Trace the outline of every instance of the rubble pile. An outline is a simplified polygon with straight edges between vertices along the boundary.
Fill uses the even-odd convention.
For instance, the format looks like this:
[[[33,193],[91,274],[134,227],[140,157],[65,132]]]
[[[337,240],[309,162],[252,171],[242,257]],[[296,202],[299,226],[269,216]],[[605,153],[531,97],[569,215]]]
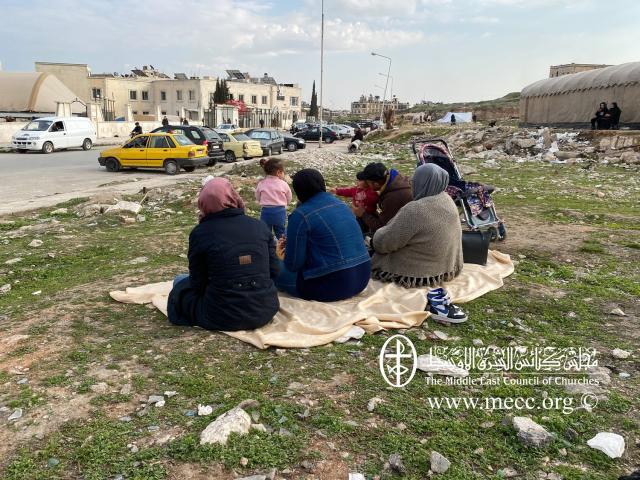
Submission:
[[[500,161],[514,161],[518,162],[539,161],[562,164],[589,161],[601,163],[636,165],[640,164],[640,135],[635,136],[622,133],[618,135],[596,136],[591,132],[561,131],[548,128],[534,129],[519,129],[512,127],[499,126],[481,129],[471,129],[458,131],[448,138],[454,156],[479,159],[491,162]]]

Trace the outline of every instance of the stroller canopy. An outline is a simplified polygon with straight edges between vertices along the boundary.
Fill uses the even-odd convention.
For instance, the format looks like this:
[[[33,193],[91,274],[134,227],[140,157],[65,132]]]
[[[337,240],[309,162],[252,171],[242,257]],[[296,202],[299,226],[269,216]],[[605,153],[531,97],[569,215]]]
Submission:
[[[455,115],[456,123],[467,123],[472,121],[472,112],[447,112],[444,117],[438,120],[439,123],[450,123],[452,114]]]

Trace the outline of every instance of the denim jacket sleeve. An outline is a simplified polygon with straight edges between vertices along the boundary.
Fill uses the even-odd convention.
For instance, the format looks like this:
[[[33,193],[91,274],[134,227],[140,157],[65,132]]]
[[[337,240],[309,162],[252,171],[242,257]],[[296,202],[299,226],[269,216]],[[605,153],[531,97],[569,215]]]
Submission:
[[[300,271],[305,266],[307,251],[308,224],[303,214],[294,210],[289,217],[289,221],[287,231],[287,241],[285,251],[285,257],[284,262],[285,266],[289,271],[296,272]]]
[[[206,290],[208,280],[207,267],[207,257],[206,253],[202,248],[198,239],[198,235],[195,228],[191,233],[189,239],[189,247],[188,256],[190,281],[191,287],[196,291],[202,293]]]

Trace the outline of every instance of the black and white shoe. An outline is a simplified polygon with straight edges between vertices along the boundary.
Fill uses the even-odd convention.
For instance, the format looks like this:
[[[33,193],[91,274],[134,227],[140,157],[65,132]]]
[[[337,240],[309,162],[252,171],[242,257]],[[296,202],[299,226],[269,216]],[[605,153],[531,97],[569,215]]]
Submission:
[[[432,298],[430,301],[429,311],[433,319],[440,322],[449,323],[462,323],[466,322],[468,318],[466,313],[459,307],[453,304],[446,298]]]

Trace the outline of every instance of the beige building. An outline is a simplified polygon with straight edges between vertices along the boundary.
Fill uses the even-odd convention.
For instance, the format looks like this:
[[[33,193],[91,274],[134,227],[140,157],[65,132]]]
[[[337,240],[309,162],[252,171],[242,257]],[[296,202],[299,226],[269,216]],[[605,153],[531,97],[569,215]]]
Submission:
[[[566,64],[560,65],[550,66],[549,78],[559,77],[560,76],[588,71],[607,67],[611,65],[601,64],[580,64],[572,63],[570,64]]]
[[[362,94],[359,100],[351,103],[351,114],[366,117],[379,117],[381,113],[383,105],[383,99],[379,96],[370,95],[368,96]],[[396,96],[391,99],[384,102],[385,108],[390,108],[397,111],[401,110],[405,110],[409,108],[409,104],[400,102]]]
[[[129,109],[136,120],[149,120],[166,115],[173,120],[184,117],[190,120],[202,121],[206,111],[211,107],[216,87],[216,77],[189,77],[183,73],[176,73],[172,78],[150,66],[132,70],[129,74],[107,73],[93,73],[86,64],[36,62],[36,71],[52,73],[85,103],[94,102],[102,105],[105,120],[126,117]],[[296,84],[279,84],[266,74],[262,77],[253,78],[236,70],[229,70],[226,81],[233,99],[244,102],[247,108],[239,120],[252,127],[257,118],[277,117],[279,125],[285,127],[302,116],[301,101],[301,88]]]

